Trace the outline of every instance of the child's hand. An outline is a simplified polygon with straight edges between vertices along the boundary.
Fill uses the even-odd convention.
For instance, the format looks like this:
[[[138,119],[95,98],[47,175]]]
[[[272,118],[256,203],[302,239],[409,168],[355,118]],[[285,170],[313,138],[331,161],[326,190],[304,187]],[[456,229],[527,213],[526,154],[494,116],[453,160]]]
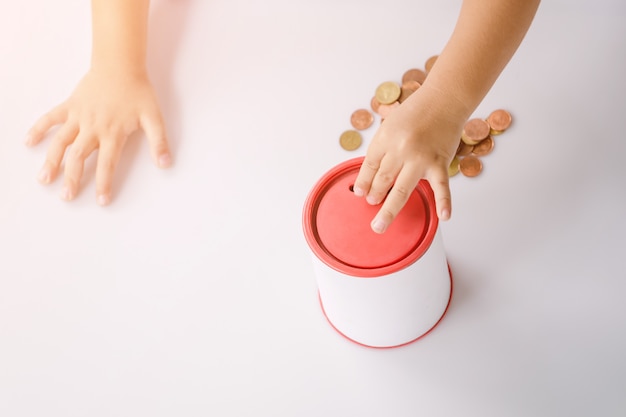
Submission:
[[[428,180],[434,192],[439,219],[448,220],[451,212],[451,198],[449,184],[448,167],[456,152],[466,117],[464,112],[452,111],[459,102],[447,103],[436,90],[430,90],[425,84],[393,111],[384,121],[374,136],[370,145],[354,186],[354,191],[357,196],[365,196],[369,204],[375,205],[385,201],[370,225],[376,233],[383,233],[407,201],[420,179],[424,178]]]
[[[29,131],[26,142],[29,147],[40,143],[52,126],[61,125],[50,143],[46,159],[38,178],[42,184],[47,184],[55,180],[59,173],[66,149],[70,148],[65,157],[64,176],[64,186],[60,197],[66,200],[72,200],[78,193],[85,160],[94,150],[98,149],[98,155],[96,173],[96,191],[98,204],[105,205],[111,201],[113,176],[123,148],[128,137],[139,128],[143,129],[147,137],[155,163],[163,169],[172,163],[164,125],[156,97],[151,84],[145,74],[130,74],[117,71],[91,70],[80,82],[70,98],[39,119]]]

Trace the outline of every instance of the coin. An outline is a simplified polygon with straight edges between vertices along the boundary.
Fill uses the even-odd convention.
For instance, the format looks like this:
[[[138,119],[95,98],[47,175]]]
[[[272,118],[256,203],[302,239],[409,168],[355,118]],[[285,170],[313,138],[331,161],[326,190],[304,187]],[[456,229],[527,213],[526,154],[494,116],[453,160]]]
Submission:
[[[469,155],[472,151],[474,147],[473,145],[469,145],[467,144],[462,140],[460,140],[459,146],[456,153],[457,156],[465,156]]]
[[[460,160],[459,166],[461,173],[467,177],[474,177],[478,175],[482,170],[482,164],[480,160],[476,157],[471,155],[465,157]]]
[[[413,93],[419,89],[421,85],[419,82],[413,80],[410,80],[403,82],[401,89],[401,94],[398,100],[401,104],[405,100]]]
[[[421,85],[424,81],[426,77],[426,73],[423,71],[419,69],[409,69],[403,74],[402,79],[402,84],[406,83],[408,81],[415,81],[419,83]]]
[[[453,177],[459,173],[459,166],[460,162],[459,158],[455,156],[451,162],[448,168],[448,173],[449,177]]]
[[[350,120],[353,127],[358,130],[362,130],[366,129],[372,125],[374,118],[371,112],[366,109],[359,109],[354,111],[352,115]]]
[[[499,109],[494,111],[488,116],[487,121],[491,129],[492,134],[499,134],[505,131],[510,125],[512,121],[511,115],[507,110]]]
[[[349,151],[357,149],[361,145],[362,141],[362,137],[360,133],[354,130],[347,130],[342,133],[340,137],[340,144],[342,148]]]
[[[461,138],[466,144],[470,145],[474,145],[484,139],[489,135],[490,131],[490,125],[486,121],[481,119],[475,118],[467,121],[464,127]]]
[[[399,98],[401,91],[400,85],[392,81],[388,81],[384,82],[377,87],[375,94],[375,98],[382,104],[390,104],[394,102]]]
[[[436,55],[431,57],[426,61],[425,65],[425,69],[426,73],[430,72],[436,61],[438,57],[438,55]]]
[[[378,110],[381,103],[377,100],[375,96],[371,98],[370,105],[373,111],[377,113],[378,113]]]
[[[397,101],[394,102],[390,104],[382,104],[379,106],[379,110],[378,112],[381,117],[383,120],[396,108],[401,104]]]
[[[472,152],[475,156],[484,156],[490,154],[494,147],[494,141],[492,137],[488,135],[488,137],[479,142],[478,144],[474,145]]]

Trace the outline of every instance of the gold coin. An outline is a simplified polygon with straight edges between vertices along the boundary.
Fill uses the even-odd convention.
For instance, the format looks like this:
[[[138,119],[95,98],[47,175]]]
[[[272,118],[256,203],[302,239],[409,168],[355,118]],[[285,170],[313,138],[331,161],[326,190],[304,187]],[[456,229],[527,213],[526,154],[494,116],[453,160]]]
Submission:
[[[480,160],[476,157],[470,155],[463,158],[460,162],[459,166],[461,173],[467,177],[474,177],[480,174],[482,170],[482,164]]]
[[[398,100],[400,103],[404,102],[407,98],[421,87],[421,85],[419,82],[410,80],[403,83],[401,87],[401,94]]]
[[[460,161],[459,159],[456,155],[451,162],[448,168],[448,173],[449,177],[452,177],[458,174],[460,170]]]
[[[458,148],[457,149],[456,155],[461,157],[469,155],[472,151],[474,146],[466,144],[462,139],[460,139]]]
[[[491,130],[491,134],[500,134],[510,127],[512,121],[512,117],[510,113],[503,109],[499,109],[494,111],[488,116],[487,121],[490,126]]]
[[[492,152],[492,151],[494,147],[494,141],[491,136],[488,136],[473,147],[472,152],[475,156],[483,156],[487,155]]]
[[[403,75],[402,78],[402,84],[404,84],[408,82],[409,81],[415,81],[419,83],[420,85],[424,83],[426,77],[426,73],[423,71],[415,68],[407,70]]]
[[[372,125],[374,118],[372,114],[369,110],[365,109],[359,109],[354,111],[351,117],[351,123],[353,127],[357,130],[362,130],[366,129]]]
[[[436,61],[438,57],[438,55],[436,55],[431,57],[426,61],[425,65],[425,69],[426,73],[430,72]]]
[[[350,151],[354,150],[360,147],[362,141],[362,137],[360,133],[354,130],[347,130],[342,133],[340,137],[340,144],[343,149]]]
[[[375,98],[377,97],[372,97],[370,104],[371,107],[374,112],[378,113],[379,106],[382,104]]]
[[[488,136],[490,132],[490,126],[486,121],[481,119],[475,118],[467,121],[464,127],[461,138],[466,144],[471,145],[475,145]]]
[[[375,98],[382,104],[390,104],[397,101],[400,96],[401,92],[401,88],[399,84],[392,81],[384,82],[377,87],[375,94]]]

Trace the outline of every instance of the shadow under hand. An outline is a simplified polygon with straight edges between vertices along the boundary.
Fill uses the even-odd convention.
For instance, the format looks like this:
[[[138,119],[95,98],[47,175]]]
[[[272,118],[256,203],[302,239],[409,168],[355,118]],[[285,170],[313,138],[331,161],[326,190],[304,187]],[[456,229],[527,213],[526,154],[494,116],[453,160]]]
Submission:
[[[163,0],[155,1],[150,19],[150,26],[148,54],[148,66],[153,84],[159,98],[162,112],[166,124],[170,145],[174,153],[178,144],[181,129],[178,97],[174,87],[175,71],[177,67],[177,57],[192,4],[193,0]]]
[[[181,134],[181,123],[179,103],[174,81],[177,67],[177,58],[192,3],[192,0],[158,0],[153,2],[149,19],[148,50],[147,65],[151,81],[156,92],[167,132],[169,145],[175,162]],[[114,190],[121,190],[124,177],[128,178],[143,147],[141,143],[145,138],[145,132],[134,132],[128,139],[117,169]]]

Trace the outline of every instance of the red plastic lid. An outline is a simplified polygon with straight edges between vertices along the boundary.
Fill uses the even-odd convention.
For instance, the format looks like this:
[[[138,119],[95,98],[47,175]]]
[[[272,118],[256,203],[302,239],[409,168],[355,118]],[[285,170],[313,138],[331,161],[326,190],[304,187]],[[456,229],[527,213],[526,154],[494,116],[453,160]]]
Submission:
[[[418,260],[429,248],[438,226],[433,193],[427,181],[422,180],[410,196],[406,204],[384,234],[377,234],[371,230],[370,223],[381,206],[371,206],[362,198],[357,198],[351,190],[364,158],[359,157],[345,162],[328,171],[312,189],[305,204],[303,223],[306,240],[316,256],[332,268],[349,275],[360,277],[375,277],[385,275],[403,269]]]

